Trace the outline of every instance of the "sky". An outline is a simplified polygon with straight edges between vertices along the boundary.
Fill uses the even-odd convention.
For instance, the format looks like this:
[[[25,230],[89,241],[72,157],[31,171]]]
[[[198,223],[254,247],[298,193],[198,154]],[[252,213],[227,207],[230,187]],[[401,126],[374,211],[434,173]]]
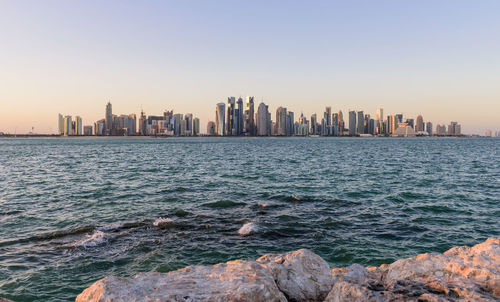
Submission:
[[[106,103],[111,100],[114,114],[139,114],[142,108],[146,114],[161,115],[166,108],[180,114],[190,112],[201,119],[201,130],[205,133],[207,121],[215,119],[215,103],[227,101],[228,96],[255,96],[257,105],[262,101],[269,105],[273,117],[278,106],[285,106],[298,117],[302,113],[308,117],[313,113],[321,115],[327,105],[335,111],[361,110],[374,116],[380,106],[386,114],[404,113],[405,118],[415,118],[420,114],[435,125],[458,121],[462,126],[462,132],[483,134],[486,129],[500,130],[500,1],[437,1],[289,1],[196,1],[192,0],[174,1],[46,0],[42,1],[0,0],[0,131],[11,133],[27,133],[34,127],[35,133],[56,133],[58,113],[82,117],[86,126],[104,117]]]

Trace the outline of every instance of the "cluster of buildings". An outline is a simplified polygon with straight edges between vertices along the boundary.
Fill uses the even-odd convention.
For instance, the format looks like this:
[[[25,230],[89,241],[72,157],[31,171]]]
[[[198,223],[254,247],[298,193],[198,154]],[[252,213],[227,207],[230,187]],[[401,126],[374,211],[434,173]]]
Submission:
[[[163,115],[153,116],[147,116],[142,111],[138,120],[136,114],[122,115],[114,115],[112,111],[112,105],[109,101],[106,105],[105,118],[95,122],[93,126],[84,126],[82,129],[82,121],[80,117],[76,117],[74,122],[71,116],[66,116],[63,118],[59,113],[59,134],[69,136],[75,135],[98,136],[133,136],[138,135],[149,136],[153,135],[176,136],[199,136],[200,122],[198,118],[193,118],[192,113],[182,114],[174,114],[173,111],[165,111]]]
[[[437,125],[435,133],[431,122],[425,122],[420,114],[416,119],[410,118],[404,119],[403,114],[388,115],[384,116],[383,109],[378,109],[375,117],[360,111],[349,111],[345,122],[343,111],[333,112],[331,107],[326,107],[322,117],[313,113],[308,120],[302,113],[296,121],[294,113],[281,106],[276,109],[275,120],[272,120],[268,105],[261,102],[255,113],[254,108],[254,97],[247,97],[244,103],[242,98],[229,97],[226,104],[222,102],[216,105],[215,116],[215,122],[209,121],[207,127],[207,134],[215,136],[319,136],[372,136],[376,135],[387,136],[428,136],[432,135],[461,136],[461,126],[456,122],[451,122],[449,126]]]
[[[344,120],[343,111],[333,112],[331,107],[326,107],[322,115],[312,114],[309,119],[302,114],[295,120],[295,113],[281,106],[276,109],[274,121],[268,105],[262,102],[255,108],[254,97],[249,96],[245,98],[228,97],[227,103],[221,102],[216,104],[215,121],[209,121],[207,125],[207,135],[212,136],[402,136],[406,137],[417,136],[461,136],[461,126],[456,122],[452,122],[448,125],[437,125],[434,132],[432,122],[425,122],[420,114],[416,119],[404,118],[403,114],[397,114],[384,116],[383,108],[378,109],[375,117],[360,111],[348,111]],[[190,113],[182,114],[176,114],[172,111],[166,111],[161,115],[152,115],[148,116],[142,111],[138,119],[135,114],[123,115],[114,115],[112,111],[112,105],[109,101],[106,105],[105,118],[95,122],[93,126],[82,126],[82,119],[78,116],[74,117],[59,115],[59,134],[70,136],[76,135],[115,136],[196,136],[200,135],[200,120]]]

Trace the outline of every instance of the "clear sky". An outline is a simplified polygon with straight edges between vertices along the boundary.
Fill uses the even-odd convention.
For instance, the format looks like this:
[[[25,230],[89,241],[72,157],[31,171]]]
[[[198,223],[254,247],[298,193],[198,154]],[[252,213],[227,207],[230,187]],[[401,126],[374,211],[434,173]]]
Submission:
[[[0,0],[0,132],[30,132],[32,125],[38,133],[55,132],[57,128],[57,114],[80,115],[86,125],[104,117],[106,101],[111,100],[115,114],[140,113],[141,106],[147,114],[161,114],[165,108],[180,113],[191,112],[200,118],[203,133],[208,120],[214,120],[215,104],[221,101],[226,102],[228,96],[252,95],[270,105],[273,117],[276,107],[283,105],[296,114],[322,113],[325,106],[332,106],[333,110],[362,110],[375,116],[377,107],[382,107],[385,114],[402,113],[411,119],[422,113],[425,121],[448,124],[452,120],[460,122],[464,133],[484,133],[485,129],[500,130],[500,1],[438,1],[272,1],[190,1],[90,1],[44,1]]]

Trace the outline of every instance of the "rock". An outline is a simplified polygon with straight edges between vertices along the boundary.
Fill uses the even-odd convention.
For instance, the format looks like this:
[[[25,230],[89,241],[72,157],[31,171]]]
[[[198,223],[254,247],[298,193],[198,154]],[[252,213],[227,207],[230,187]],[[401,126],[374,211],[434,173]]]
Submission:
[[[0,297],[0,302],[12,302],[14,301],[4,298]]]
[[[329,293],[333,285],[333,277],[330,271],[329,266],[321,257],[306,249],[303,249],[279,255],[273,254],[264,255],[256,261],[266,266],[272,273],[278,287],[287,297],[291,301],[322,301]]]
[[[272,275],[266,268],[254,261],[232,261],[212,266],[191,266],[165,274],[161,273],[141,273],[132,278],[107,277],[96,282],[84,291],[76,298],[76,302],[144,301],[263,301],[275,301],[286,302],[286,298],[278,289]]]
[[[500,297],[500,238],[491,238],[486,241],[473,247],[454,247],[443,254],[433,253],[422,254],[412,258],[398,260],[390,265],[383,265],[378,268],[370,267],[365,269],[358,265],[352,265],[348,268],[332,269],[332,274],[335,279],[335,284],[325,301],[445,301],[455,300],[472,301],[497,301]]]

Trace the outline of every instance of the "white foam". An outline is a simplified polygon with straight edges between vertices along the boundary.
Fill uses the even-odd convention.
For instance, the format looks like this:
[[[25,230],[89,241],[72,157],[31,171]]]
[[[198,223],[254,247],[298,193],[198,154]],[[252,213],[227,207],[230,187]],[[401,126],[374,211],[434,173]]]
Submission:
[[[257,206],[261,208],[265,208],[269,205],[267,203],[263,202],[258,202]]]
[[[107,241],[105,233],[99,230],[95,230],[92,234],[86,234],[84,238],[80,240],[75,243],[75,246],[79,246],[87,248],[88,247],[94,247],[104,243]]]
[[[242,236],[248,236],[258,232],[259,228],[257,224],[252,222],[244,224],[238,231],[238,234]]]
[[[170,218],[166,218],[160,217],[153,222],[153,226],[158,227],[164,227],[169,226],[174,224],[174,221]]]
[[[123,226],[120,224],[116,224],[114,225],[110,225],[99,227],[98,226],[97,230],[105,232],[106,231],[113,231],[121,228]]]

